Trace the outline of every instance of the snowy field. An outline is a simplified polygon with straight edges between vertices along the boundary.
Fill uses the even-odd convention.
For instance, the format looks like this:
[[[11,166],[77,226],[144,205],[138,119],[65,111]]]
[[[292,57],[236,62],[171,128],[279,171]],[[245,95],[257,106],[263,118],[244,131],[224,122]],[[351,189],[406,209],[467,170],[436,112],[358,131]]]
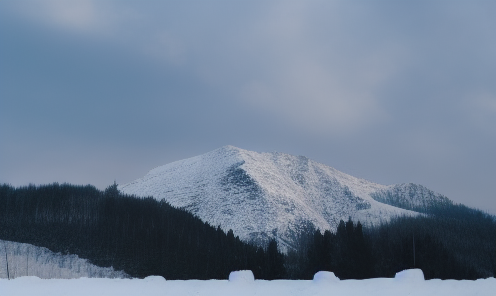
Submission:
[[[229,280],[214,280],[202,281],[198,280],[178,281],[167,281],[160,277],[150,277],[143,279],[110,279],[92,278],[70,279],[55,279],[45,280],[34,277],[20,277],[13,280],[0,279],[0,295],[36,295],[57,296],[116,295],[120,296],[131,295],[213,295],[217,296],[232,295],[296,295],[300,296],[311,295],[366,295],[370,296],[427,295],[464,295],[496,295],[496,280],[492,278],[473,281],[439,280],[424,280],[421,270],[409,270],[397,274],[395,278],[383,278],[364,280],[338,280],[332,273],[324,272],[317,273],[314,279],[309,281],[299,280],[295,281],[285,280],[266,281],[262,280],[254,280],[251,272],[237,272],[231,273]]]

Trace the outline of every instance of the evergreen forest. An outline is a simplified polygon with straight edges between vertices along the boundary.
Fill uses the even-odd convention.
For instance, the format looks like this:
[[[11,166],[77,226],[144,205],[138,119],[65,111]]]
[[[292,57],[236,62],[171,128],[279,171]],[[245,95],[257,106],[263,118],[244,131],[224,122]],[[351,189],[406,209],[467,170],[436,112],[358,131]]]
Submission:
[[[55,183],[50,185],[15,187],[0,184],[0,239],[32,244],[65,254],[76,254],[99,266],[122,270],[131,276],[141,278],[151,275],[160,275],[167,279],[226,279],[232,270],[252,270],[256,279],[311,279],[316,272],[322,270],[333,271],[340,279],[360,279],[380,277],[393,277],[395,273],[408,268],[422,268],[426,279],[475,279],[496,276],[496,221],[494,216],[460,205],[434,209],[428,214],[418,217],[399,217],[378,227],[366,228],[358,221],[341,221],[335,232],[317,230],[309,225],[300,235],[297,246],[286,254],[279,253],[276,241],[272,240],[264,248],[251,245],[239,240],[231,230],[227,232],[203,222],[186,211],[172,207],[166,201],[158,201],[151,197],[141,198],[120,193],[115,183],[102,191],[90,185],[82,186]]]

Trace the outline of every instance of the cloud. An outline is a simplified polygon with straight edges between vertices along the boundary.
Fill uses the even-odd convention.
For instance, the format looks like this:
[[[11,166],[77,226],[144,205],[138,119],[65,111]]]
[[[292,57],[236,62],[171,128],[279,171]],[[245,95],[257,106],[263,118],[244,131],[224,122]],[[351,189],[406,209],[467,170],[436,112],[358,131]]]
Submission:
[[[359,25],[353,24],[352,30],[346,34],[339,33],[342,28],[350,25],[345,17],[338,17],[342,13],[347,13],[335,2],[328,4],[324,2],[285,2],[271,2],[270,7],[258,11],[252,16],[253,22],[248,25],[238,27],[235,33],[225,36],[222,44],[208,45],[203,49],[212,55],[208,57],[212,62],[202,66],[202,75],[213,84],[223,88],[236,88],[232,93],[232,98],[242,101],[248,106],[276,119],[295,129],[308,133],[332,135],[351,133],[365,129],[377,122],[383,122],[388,116],[381,103],[380,92],[405,64],[404,60],[409,51],[399,44],[390,39],[368,40],[362,44],[360,39],[365,35]],[[374,14],[366,17],[373,18]]]
[[[334,135],[351,133],[365,129],[388,118],[386,110],[381,104],[380,91],[401,66],[406,51],[400,45],[388,40],[360,42],[364,35],[359,25],[349,21],[341,2],[326,2],[276,1],[255,6],[237,20],[230,14],[240,13],[237,9],[222,2],[214,2],[206,7],[200,6],[157,4],[153,6],[128,3],[87,1],[30,1],[31,5],[21,5],[23,13],[33,19],[66,31],[109,37],[141,55],[137,60],[144,57],[177,67],[180,71],[193,73],[224,95],[224,100],[235,100],[244,104],[252,111],[269,117],[304,133]],[[351,26],[351,31],[346,34],[341,33],[342,27]],[[363,13],[359,17],[374,18],[373,14]],[[175,18],[173,13],[182,13],[184,19]]]
[[[45,11],[45,17],[48,21],[52,21],[54,24],[65,27],[73,28],[79,30],[85,30],[97,28],[101,23],[101,19],[99,19],[95,5],[93,1],[66,1],[60,0],[58,1],[52,1],[46,2]]]
[[[140,35],[135,32],[128,32],[129,28],[129,24],[138,22],[147,18],[141,12],[130,5],[122,4],[117,1],[74,0],[69,1],[61,0],[30,0],[26,1],[13,1],[5,4],[5,8],[29,21],[48,27],[56,32],[63,32],[73,34],[83,34],[95,38],[110,38],[115,41],[125,40],[131,37],[134,39]]]
[[[155,34],[148,42],[143,45],[143,52],[151,57],[151,58],[170,63],[177,66],[181,66],[185,60],[185,46],[180,39],[174,36],[169,32],[164,30],[161,32]]]
[[[152,166],[199,154],[229,143],[257,151],[274,150],[301,154],[332,165],[339,161],[344,172],[356,167],[368,172],[359,176],[372,179],[381,174],[383,183],[429,180],[433,184],[443,175],[447,186],[461,197],[462,187],[475,188],[460,177],[468,171],[466,179],[481,180],[494,176],[495,78],[496,24],[494,1],[449,2],[415,1],[110,1],[44,0],[40,1],[0,1],[0,29],[3,41],[0,72],[5,86],[0,91],[8,106],[0,117],[3,130],[13,130],[4,139],[14,147],[4,153],[5,175],[19,167],[29,169],[29,160],[15,148],[17,142],[33,155],[41,155],[39,147],[46,139],[36,137],[46,129],[55,139],[76,140],[93,148],[96,156],[85,154],[86,147],[53,147],[54,155],[62,155],[64,149],[74,151],[87,161],[94,158],[110,171],[121,162],[130,162],[128,169],[115,173],[139,176],[134,170],[140,165],[144,172]],[[132,160],[120,159],[106,160],[99,152],[102,141],[109,145],[108,150],[125,149]],[[88,182],[100,182],[95,169],[85,168]],[[474,165],[462,170],[455,165],[462,161]],[[481,192],[490,197],[493,190],[481,185]],[[48,155],[63,170],[66,159],[58,160]],[[32,175],[43,175],[43,161]],[[19,142],[14,135],[21,135],[30,142]],[[19,181],[27,174],[18,169]],[[449,174],[460,170],[459,177]]]
[[[467,96],[461,103],[460,107],[465,115],[468,122],[481,131],[488,132],[493,135],[496,130],[496,94],[488,91],[480,91]]]
[[[363,91],[347,88],[334,73],[327,71],[310,61],[297,64],[293,62],[288,73],[282,73],[268,81],[251,81],[244,87],[244,99],[250,104],[254,105],[275,117],[285,121],[293,128],[306,132],[330,134],[345,134],[361,128],[368,123],[378,120],[383,113],[376,99],[367,90]]]
[[[101,15],[96,3],[90,0],[76,1],[50,0],[46,1],[28,1],[16,4],[13,8],[25,16],[37,21],[67,30],[86,31],[94,31],[102,27],[105,21],[105,17]]]

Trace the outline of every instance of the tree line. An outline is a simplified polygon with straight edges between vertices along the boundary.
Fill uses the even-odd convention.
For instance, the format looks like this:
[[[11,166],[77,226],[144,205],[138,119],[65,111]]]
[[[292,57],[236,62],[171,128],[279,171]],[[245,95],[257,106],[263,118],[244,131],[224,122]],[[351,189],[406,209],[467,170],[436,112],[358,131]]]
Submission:
[[[333,271],[340,279],[359,279],[383,277],[394,277],[395,273],[406,269],[421,268],[426,279],[476,279],[496,276],[496,223],[493,216],[461,206],[454,207],[462,207],[455,210],[466,214],[455,217],[449,215],[441,216],[400,217],[378,227],[363,228],[359,221],[356,225],[350,218],[347,222],[340,221],[335,233],[312,229],[302,234],[298,248],[288,254],[286,262],[289,278],[311,279],[315,272],[322,270]]]
[[[226,233],[218,227],[213,227],[183,210],[174,208],[164,201],[158,201],[151,197],[142,198],[121,194],[114,183],[102,192],[92,186],[77,186],[66,184],[56,184],[15,188],[8,185],[0,185],[0,239],[32,244],[65,254],[76,254],[96,265],[122,270],[133,277],[145,277],[149,275],[160,275],[167,279],[226,279],[231,271],[249,269],[260,279],[284,278],[283,255],[278,252],[276,241],[271,241],[267,248],[256,247],[242,242],[230,230]]]
[[[141,198],[120,193],[115,183],[103,191],[91,186],[60,185],[56,184],[14,188],[8,185],[0,185],[0,239],[27,243],[48,248],[52,251],[78,255],[99,266],[122,270],[133,277],[145,277],[149,275],[160,275],[168,279],[226,279],[230,271],[247,269],[252,270],[257,279],[311,279],[316,272],[322,270],[333,271],[340,279],[360,279],[378,277],[392,277],[395,273],[408,268],[421,268],[426,278],[455,279],[472,279],[496,276],[496,224],[495,217],[461,205],[453,205],[430,210],[430,214],[416,217],[399,217],[377,227],[366,228],[358,221],[341,221],[335,232],[317,230],[309,223],[301,233],[296,248],[285,254],[279,253],[276,241],[271,240],[265,248],[254,246],[240,241],[231,230],[226,233],[218,227],[214,227],[185,211],[171,206],[166,201],[158,201],[151,197]]]

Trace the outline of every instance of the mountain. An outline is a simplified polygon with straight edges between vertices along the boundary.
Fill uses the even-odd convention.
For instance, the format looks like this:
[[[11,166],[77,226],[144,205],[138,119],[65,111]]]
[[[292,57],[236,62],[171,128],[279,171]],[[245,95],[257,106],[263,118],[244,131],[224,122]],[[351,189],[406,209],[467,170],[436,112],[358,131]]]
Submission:
[[[159,200],[164,199],[174,207],[185,209],[212,225],[221,227],[225,231],[231,229],[242,240],[264,246],[271,238],[276,238],[282,250],[295,247],[295,238],[310,225],[322,230],[335,230],[340,220],[346,221],[349,217],[366,225],[377,225],[396,216],[415,216],[421,213],[419,209],[451,202],[446,198],[420,185],[406,184],[386,186],[374,183],[348,175],[328,166],[313,161],[303,156],[295,156],[282,153],[258,153],[231,146],[226,146],[205,154],[155,168],[143,177],[125,185],[119,186],[119,190],[124,193],[140,196],[152,196]]]

